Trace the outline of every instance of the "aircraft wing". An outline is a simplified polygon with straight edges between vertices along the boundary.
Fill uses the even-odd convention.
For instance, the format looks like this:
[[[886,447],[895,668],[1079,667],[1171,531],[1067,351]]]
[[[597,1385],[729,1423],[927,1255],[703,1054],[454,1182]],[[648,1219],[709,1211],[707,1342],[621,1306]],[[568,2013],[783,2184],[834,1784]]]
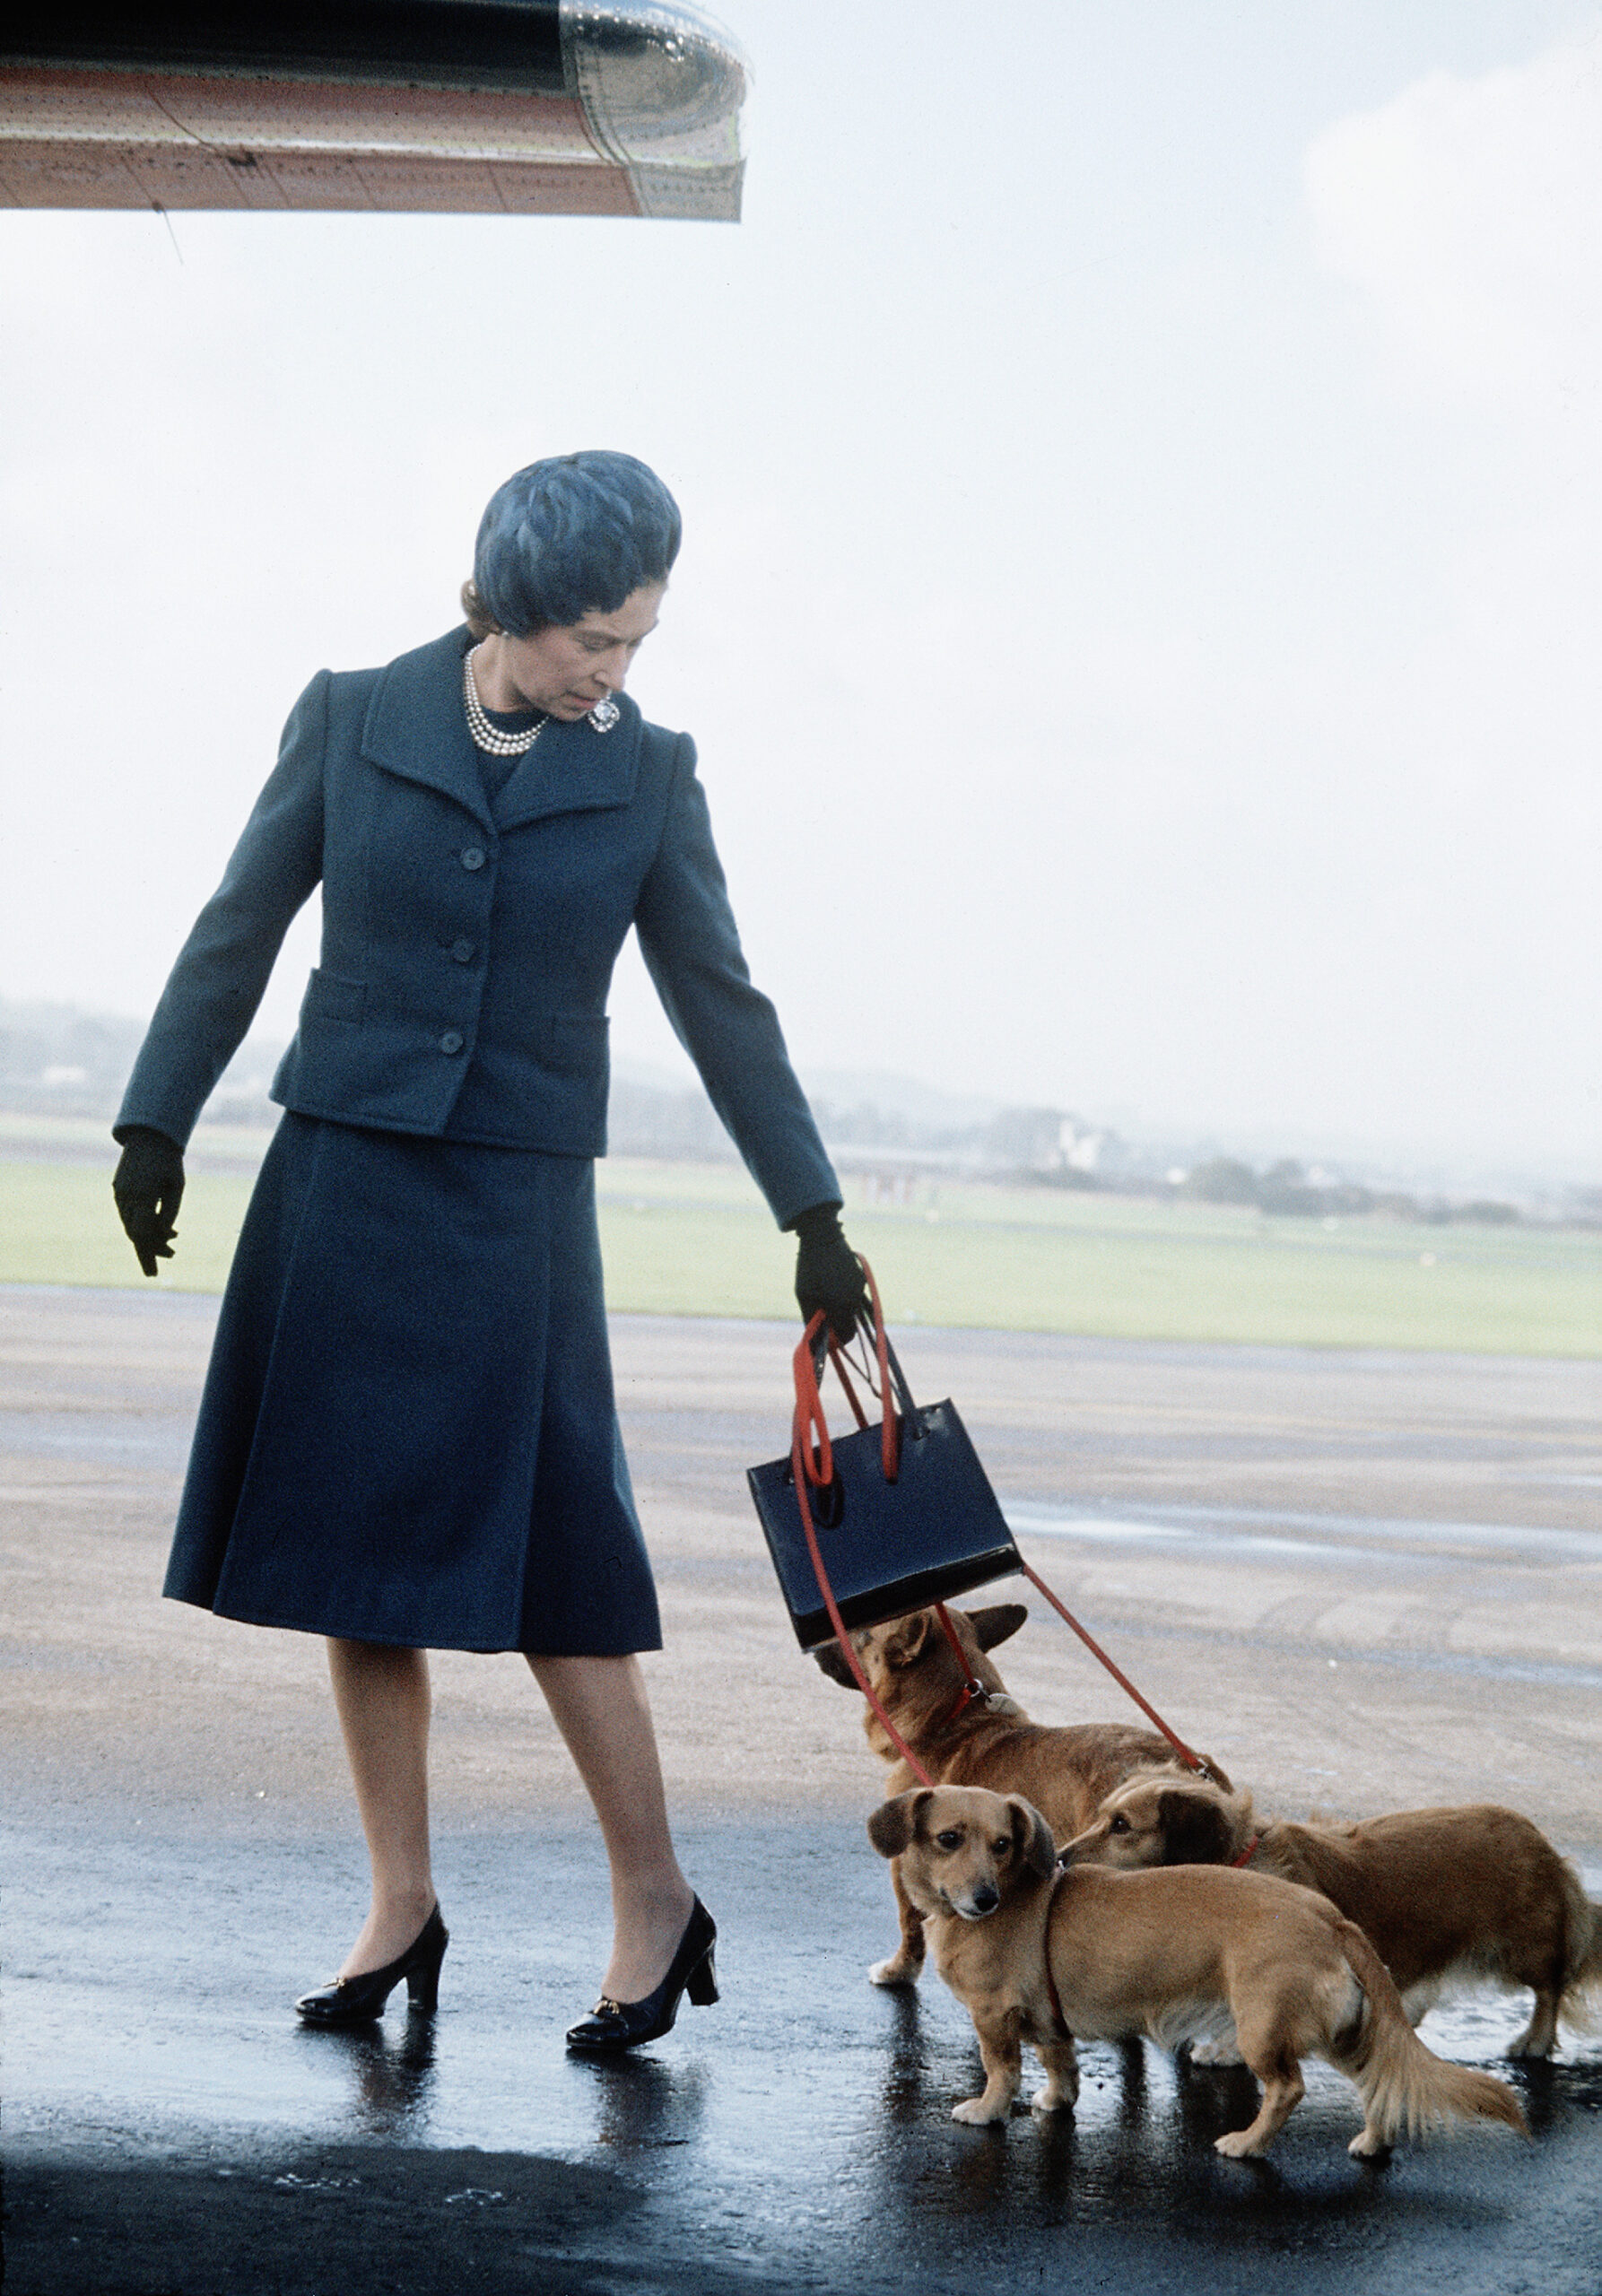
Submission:
[[[738,219],[743,171],[739,126],[748,70],[734,40],[698,7],[653,0],[12,0],[17,12],[0,30],[0,207],[372,210]]]

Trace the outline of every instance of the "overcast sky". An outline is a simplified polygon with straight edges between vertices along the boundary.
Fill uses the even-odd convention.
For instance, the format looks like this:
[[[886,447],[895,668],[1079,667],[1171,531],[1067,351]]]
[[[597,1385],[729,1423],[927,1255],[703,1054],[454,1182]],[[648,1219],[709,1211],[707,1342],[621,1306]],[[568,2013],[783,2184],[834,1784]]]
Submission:
[[[958,0],[728,0],[721,11],[754,62],[745,221],[736,226],[487,218],[0,214],[4,838],[0,995],[146,1011],[269,766],[286,711],[313,670],[381,661],[449,627],[483,499],[509,471],[542,453],[605,444],[643,455],[678,492],[688,535],[664,618],[631,681],[647,714],[695,733],[748,951],[803,1065],[872,1069],[1255,1151],[1354,1147],[1587,1178],[1601,1170],[1602,7],[1598,0],[1018,1],[990,13]],[[675,1049],[631,955],[613,1001],[617,1054],[668,1064]],[[287,1035],[315,948],[310,918],[293,933],[257,1025]]]

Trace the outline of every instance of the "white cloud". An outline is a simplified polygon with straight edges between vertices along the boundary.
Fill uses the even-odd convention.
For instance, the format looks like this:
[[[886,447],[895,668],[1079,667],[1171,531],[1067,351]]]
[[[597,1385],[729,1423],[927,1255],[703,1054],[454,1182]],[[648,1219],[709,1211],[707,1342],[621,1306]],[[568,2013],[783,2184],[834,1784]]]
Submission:
[[[1320,269],[1286,152],[1329,82],[1290,39],[1275,103],[1234,55],[1180,149],[1154,72],[1195,11],[1112,12],[1124,92],[1066,70],[988,91],[932,65],[907,112],[904,41],[846,0],[797,13],[771,4],[758,186],[739,232],[493,218],[205,216],[127,215],[0,215],[0,525],[19,575],[0,607],[9,875],[0,903],[0,991],[147,1008],[260,783],[290,701],[316,666],[379,661],[443,626],[491,485],[546,446],[623,442],[664,469],[685,504],[688,540],[666,623],[635,682],[649,713],[695,732],[752,961],[804,1057],[828,1067],[901,1065],[954,1089],[1231,1128],[1588,1156],[1596,1139],[1598,724],[1602,718],[1602,510],[1597,74],[1583,48],[1467,81],[1433,69],[1461,56],[1460,0],[1420,0],[1406,92],[1319,138],[1310,164]],[[662,1057],[666,1028],[634,966],[614,1000],[619,1054]],[[284,957],[262,1024],[287,1031],[313,951],[309,923]],[[1398,87],[1389,37],[1342,85]],[[860,65],[841,115],[840,41]],[[1534,37],[1510,13],[1504,58]]]
[[[1382,108],[1339,121],[1310,146],[1304,172],[1321,262],[1371,299],[1384,327],[1395,379],[1415,392],[1524,399],[1576,388],[1595,396],[1602,355],[1602,39],[1562,42],[1525,65],[1469,78],[1433,72]]]
[[[1527,64],[1471,78],[1432,72],[1380,109],[1338,121],[1310,147],[1304,173],[1319,260],[1361,298],[1370,391],[1368,440],[1390,496],[1388,533],[1415,595],[1397,611],[1396,649],[1371,646],[1349,716],[1353,753],[1364,758],[1373,825],[1386,824],[1371,875],[1375,948],[1402,953],[1438,1020],[1415,1039],[1438,1099],[1468,1108],[1482,1087],[1481,1131],[1495,1127],[1495,1103],[1553,1109],[1565,1100],[1564,1144],[1596,1144],[1597,909],[1593,889],[1602,825],[1594,746],[1602,705],[1602,39],[1553,46]],[[1479,1048],[1493,1041],[1506,1056],[1482,1065]]]

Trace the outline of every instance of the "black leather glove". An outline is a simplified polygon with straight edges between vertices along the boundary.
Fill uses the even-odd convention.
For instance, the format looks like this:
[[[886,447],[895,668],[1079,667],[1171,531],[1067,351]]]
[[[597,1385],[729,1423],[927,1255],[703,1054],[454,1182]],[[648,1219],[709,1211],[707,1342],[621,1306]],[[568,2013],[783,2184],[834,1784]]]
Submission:
[[[847,1242],[840,1223],[838,1202],[812,1206],[788,1224],[799,1239],[795,1291],[804,1322],[822,1309],[837,1341],[849,1342],[859,1321],[872,1324],[872,1308],[861,1265]]]
[[[178,1144],[159,1130],[141,1126],[128,1126],[119,1132],[123,1151],[111,1184],[118,1211],[146,1277],[158,1275],[157,1258],[171,1258],[175,1223],[185,1185],[183,1154]]]

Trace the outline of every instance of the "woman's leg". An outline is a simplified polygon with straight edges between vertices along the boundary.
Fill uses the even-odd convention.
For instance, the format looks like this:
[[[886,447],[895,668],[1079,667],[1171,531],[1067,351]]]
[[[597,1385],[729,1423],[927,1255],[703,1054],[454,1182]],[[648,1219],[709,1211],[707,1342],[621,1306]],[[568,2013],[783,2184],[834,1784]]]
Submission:
[[[331,1680],[371,1864],[372,1894],[366,1921],[338,1974],[346,1978],[380,1968],[405,1952],[423,1926],[436,1901],[430,1861],[426,1761],[431,1695],[425,1652],[418,1650],[329,1638],[327,1644]]]
[[[528,1662],[596,1807],[610,1863],[614,1931],[613,1952],[600,1990],[621,2003],[640,2000],[664,1979],[693,1905],[693,1894],[678,1865],[669,1831],[660,1766],[643,1675],[636,1657],[528,1656]]]

